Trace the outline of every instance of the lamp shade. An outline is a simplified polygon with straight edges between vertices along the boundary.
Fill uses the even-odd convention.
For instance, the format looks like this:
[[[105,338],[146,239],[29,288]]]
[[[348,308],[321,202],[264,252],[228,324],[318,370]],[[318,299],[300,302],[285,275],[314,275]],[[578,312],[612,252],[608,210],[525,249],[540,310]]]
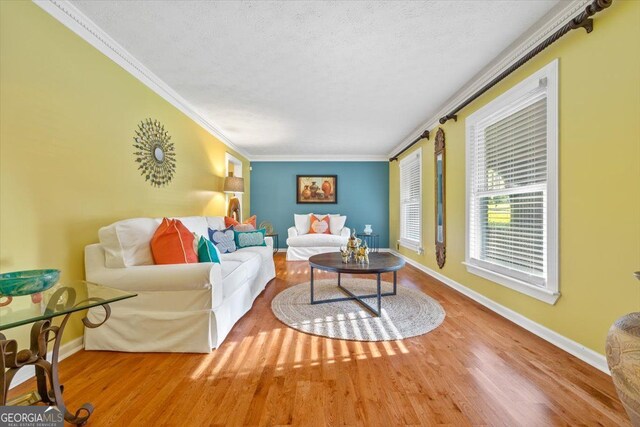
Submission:
[[[225,178],[223,191],[226,193],[244,193],[244,180],[240,177],[229,176]]]

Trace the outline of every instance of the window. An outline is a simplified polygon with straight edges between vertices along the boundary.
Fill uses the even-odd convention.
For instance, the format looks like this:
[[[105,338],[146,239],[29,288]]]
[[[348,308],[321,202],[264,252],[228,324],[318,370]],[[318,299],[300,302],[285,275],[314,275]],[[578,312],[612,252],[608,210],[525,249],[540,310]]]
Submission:
[[[466,263],[468,271],[546,302],[553,304],[558,299],[557,220],[557,59],[466,119],[467,157],[467,200]]]
[[[422,210],[421,193],[422,172],[421,147],[401,160],[399,164],[400,170],[400,243],[403,246],[418,252],[422,251]]]

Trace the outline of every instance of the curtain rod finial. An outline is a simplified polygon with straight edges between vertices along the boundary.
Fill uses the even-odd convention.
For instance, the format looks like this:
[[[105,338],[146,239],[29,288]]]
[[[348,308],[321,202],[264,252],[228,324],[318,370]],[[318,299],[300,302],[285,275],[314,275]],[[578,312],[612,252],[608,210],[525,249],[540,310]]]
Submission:
[[[455,114],[449,114],[439,119],[439,123],[441,124],[445,124],[448,120],[453,119],[456,123],[457,121],[457,115]]]

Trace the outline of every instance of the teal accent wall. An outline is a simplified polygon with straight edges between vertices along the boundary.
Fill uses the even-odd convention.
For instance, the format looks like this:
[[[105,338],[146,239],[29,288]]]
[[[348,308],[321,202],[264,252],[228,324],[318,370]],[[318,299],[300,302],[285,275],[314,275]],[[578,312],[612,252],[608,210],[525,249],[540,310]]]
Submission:
[[[274,225],[275,231],[279,233],[279,248],[286,248],[287,229],[294,225],[293,214],[317,213],[322,214],[336,213],[347,216],[347,227],[356,228],[357,232],[362,232],[366,223],[371,225],[375,233],[380,235],[380,247],[389,248],[388,232],[389,228],[389,163],[385,162],[251,162],[250,185],[250,201],[251,215],[257,215],[257,222],[268,221]],[[296,204],[296,175],[338,175],[338,204]]]

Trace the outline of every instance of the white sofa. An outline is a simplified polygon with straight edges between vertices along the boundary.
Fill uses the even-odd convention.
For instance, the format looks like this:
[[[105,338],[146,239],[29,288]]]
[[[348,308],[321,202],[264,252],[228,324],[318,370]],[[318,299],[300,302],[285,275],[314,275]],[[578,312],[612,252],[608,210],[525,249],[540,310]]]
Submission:
[[[221,264],[207,263],[164,265],[153,265],[149,242],[162,219],[138,218],[116,222],[99,230],[100,243],[85,247],[85,268],[88,281],[137,293],[136,297],[111,304],[111,318],[104,324],[96,329],[85,328],[85,348],[89,350],[106,350],[132,352],[184,352],[207,353],[221,344],[234,325],[251,307],[255,299],[275,276],[272,238],[266,238],[267,246],[243,248],[229,254],[222,254]],[[178,217],[188,229],[198,235],[208,236],[208,228],[224,229],[224,217]],[[88,318],[95,322],[105,318],[102,308],[89,309]]]
[[[350,235],[350,229],[344,226],[346,216],[342,222],[342,226],[337,229],[332,229],[330,234],[320,234],[308,233],[309,227],[305,222],[301,223],[301,219],[302,215],[295,215],[294,218],[296,225],[288,229],[288,237],[286,242],[288,246],[286,259],[289,261],[304,261],[308,260],[310,256],[327,252],[338,252],[341,246],[346,246]]]

